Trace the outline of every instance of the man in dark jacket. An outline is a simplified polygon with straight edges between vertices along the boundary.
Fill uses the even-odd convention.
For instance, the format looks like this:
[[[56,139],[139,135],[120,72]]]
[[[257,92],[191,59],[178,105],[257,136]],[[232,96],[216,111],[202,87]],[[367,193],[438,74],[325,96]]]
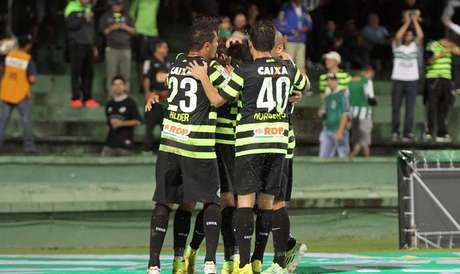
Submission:
[[[97,49],[93,46],[95,33],[94,28],[94,16],[92,11],[91,0],[77,0],[69,2],[65,9],[66,24],[68,32],[70,60],[71,62],[71,79],[72,97],[71,106],[77,108],[84,106],[92,108],[101,106],[92,97],[93,63],[94,56],[97,56]]]

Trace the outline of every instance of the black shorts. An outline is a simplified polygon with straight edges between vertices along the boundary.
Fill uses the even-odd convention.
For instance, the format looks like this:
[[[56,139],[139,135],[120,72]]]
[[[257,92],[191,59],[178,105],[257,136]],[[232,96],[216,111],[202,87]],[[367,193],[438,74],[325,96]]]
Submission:
[[[285,161],[283,178],[279,194],[275,196],[276,200],[283,201],[290,201],[292,192],[293,182],[293,159],[291,158],[286,158]]]
[[[217,161],[219,170],[220,184],[220,189],[221,193],[233,192],[234,171],[235,163],[235,147],[232,145],[228,145],[216,144],[215,149],[216,147]]]
[[[215,159],[196,159],[185,157],[171,153],[160,151],[159,150],[156,163],[156,187],[153,200],[162,203],[176,203],[174,204],[201,202],[206,203],[219,203],[220,183],[217,162]]]
[[[236,195],[244,195],[254,193],[261,193],[270,194],[276,196],[279,194],[281,187],[284,172],[285,156],[284,154],[270,154],[257,154],[241,156],[235,158],[235,178],[233,188]]]

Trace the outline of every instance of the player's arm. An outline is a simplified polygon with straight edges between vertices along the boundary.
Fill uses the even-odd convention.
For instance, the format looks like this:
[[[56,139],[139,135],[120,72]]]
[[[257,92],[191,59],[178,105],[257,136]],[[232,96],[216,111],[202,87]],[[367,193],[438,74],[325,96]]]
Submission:
[[[308,77],[307,77],[302,73],[300,71],[297,67],[294,79],[293,91],[298,91],[302,92],[307,86],[307,82],[309,83]]]
[[[159,103],[163,101],[166,101],[169,95],[169,90],[165,90],[164,91],[152,92],[145,93],[146,99],[145,107],[144,108],[145,112],[150,112],[153,107],[154,104]]]
[[[189,63],[188,68],[190,72],[190,75],[200,81],[210,102],[212,106],[218,107],[222,106],[226,101],[218,92],[217,88],[213,86],[210,78],[208,75],[208,65],[205,61],[203,65],[199,65],[196,61],[192,61],[194,62]]]
[[[233,79],[227,79],[216,69],[212,66],[208,71],[208,66],[206,62],[202,67],[195,61],[192,63],[190,63],[188,68],[192,76],[200,81],[211,104],[216,107],[219,107],[223,105],[228,101],[233,101],[237,97],[239,89],[237,90],[234,89],[235,85],[233,82]],[[232,76],[236,73],[232,72]]]

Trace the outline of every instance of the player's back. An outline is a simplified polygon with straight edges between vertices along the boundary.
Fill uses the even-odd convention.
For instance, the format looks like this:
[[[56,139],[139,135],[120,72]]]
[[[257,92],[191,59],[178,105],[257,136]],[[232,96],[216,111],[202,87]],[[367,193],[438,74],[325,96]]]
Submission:
[[[256,59],[253,63],[242,65],[236,72],[243,80],[243,87],[240,97],[242,104],[241,115],[237,125],[237,138],[236,145],[237,155],[244,155],[252,153],[262,153],[266,152],[279,153],[286,153],[287,143],[288,117],[287,112],[288,98],[298,77],[296,68],[290,61],[278,60],[271,58]]]
[[[214,109],[210,104],[201,82],[189,75],[188,64],[193,61],[200,63],[208,62],[204,58],[198,57],[190,57],[180,54],[172,65],[168,75],[168,87],[169,93],[168,100],[168,106],[163,124],[163,130],[161,135],[161,139],[160,151],[170,152],[183,156],[193,158],[211,159],[215,157],[214,147],[215,143],[215,137],[216,113]]]

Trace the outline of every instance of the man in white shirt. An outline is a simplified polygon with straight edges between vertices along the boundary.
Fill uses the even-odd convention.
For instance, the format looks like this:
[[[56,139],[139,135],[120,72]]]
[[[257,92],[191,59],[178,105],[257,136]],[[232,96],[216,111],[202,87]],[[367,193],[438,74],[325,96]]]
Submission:
[[[396,34],[392,44],[394,61],[391,79],[393,80],[392,93],[392,137],[393,141],[398,141],[400,136],[400,111],[403,99],[405,102],[405,114],[403,134],[403,141],[412,141],[414,136],[413,133],[414,109],[416,101],[416,97],[418,92],[419,78],[420,73],[418,61],[419,59],[419,48],[422,44],[424,34],[419,23],[420,14],[416,13],[404,13],[404,22]],[[415,39],[413,31],[415,29]]]

